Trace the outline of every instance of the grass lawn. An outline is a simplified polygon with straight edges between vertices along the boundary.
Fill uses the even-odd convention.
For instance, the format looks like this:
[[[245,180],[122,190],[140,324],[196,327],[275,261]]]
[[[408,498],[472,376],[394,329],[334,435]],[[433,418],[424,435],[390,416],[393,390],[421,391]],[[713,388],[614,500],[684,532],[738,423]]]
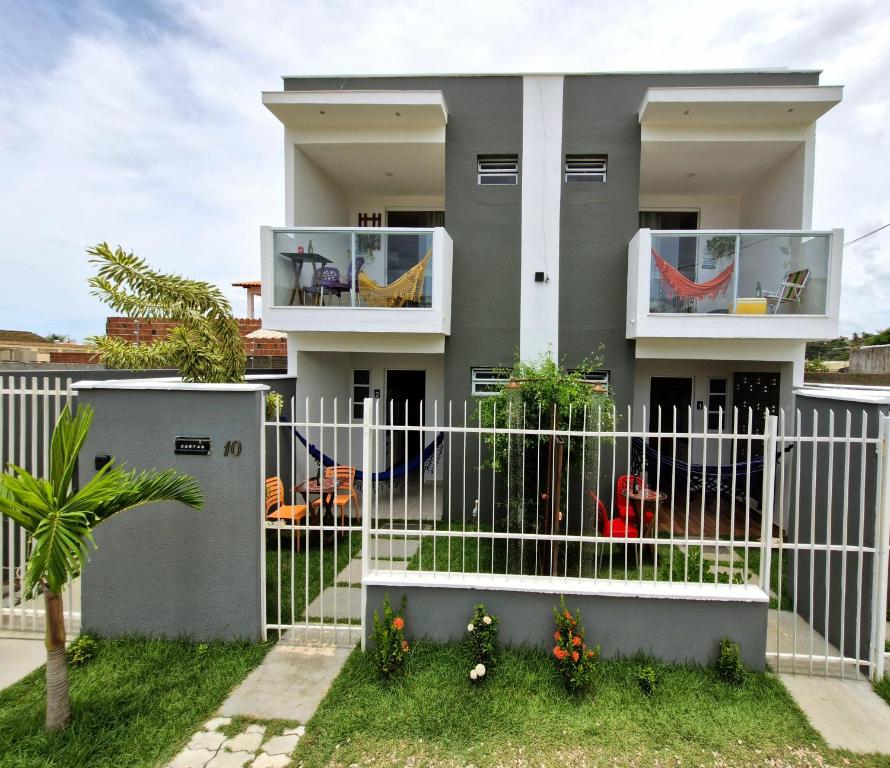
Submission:
[[[473,686],[467,678],[468,665],[460,646],[417,643],[412,650],[407,677],[388,683],[380,682],[370,659],[355,651],[310,723],[293,759],[296,766],[418,766],[659,766],[890,766],[890,757],[860,756],[828,750],[776,678],[768,674],[751,675],[743,689],[730,688],[716,680],[710,671],[691,667],[656,665],[658,680],[656,693],[649,699],[637,689],[635,661],[602,662],[595,692],[583,698],[568,697],[543,653],[530,650],[506,650],[493,677],[481,686]]]
[[[361,533],[355,530],[337,539],[335,552],[333,540],[320,547],[320,536],[311,536],[308,548],[304,542],[300,552],[291,552],[291,541],[289,532],[280,533],[281,544],[279,557],[278,532],[267,532],[266,581],[267,618],[269,623],[278,623],[279,583],[281,596],[281,623],[291,624],[291,615],[298,622],[303,620],[305,607],[325,588],[335,584],[336,576],[348,563],[350,559],[358,556],[361,548]],[[307,576],[307,558],[308,562],[308,581]],[[279,578],[279,560],[280,564],[280,583]],[[291,583],[293,577],[293,590]]]
[[[96,657],[86,665],[69,669],[74,718],[72,726],[62,733],[49,734],[44,731],[45,683],[43,668],[0,693],[0,768],[155,768],[173,756],[201,724],[211,717],[230,689],[261,661],[269,646],[265,644],[211,644],[202,651],[197,645],[185,642],[127,639],[100,642]]]

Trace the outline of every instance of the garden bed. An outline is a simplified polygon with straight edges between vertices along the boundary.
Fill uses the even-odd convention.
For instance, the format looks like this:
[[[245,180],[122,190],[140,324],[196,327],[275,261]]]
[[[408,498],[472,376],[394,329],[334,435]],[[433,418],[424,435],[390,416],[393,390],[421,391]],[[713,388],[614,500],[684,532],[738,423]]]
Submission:
[[[297,766],[473,766],[754,766],[888,766],[889,758],[861,756],[829,750],[774,675],[752,673],[740,690],[720,682],[709,669],[655,664],[657,683],[652,697],[643,696],[637,684],[637,660],[601,662],[595,692],[581,698],[569,697],[543,653],[524,649],[504,650],[497,671],[482,685],[472,685],[466,677],[467,660],[461,646],[415,643],[408,659],[407,676],[382,684],[370,658],[354,652],[310,723],[293,760]]]
[[[0,693],[0,768],[155,768],[170,759],[205,721],[210,718],[232,688],[260,662],[270,646],[263,644],[236,643],[201,645],[173,641],[128,639],[100,641],[96,657],[82,666],[70,669],[73,723],[66,731],[50,734],[43,729],[47,693],[43,668]]]

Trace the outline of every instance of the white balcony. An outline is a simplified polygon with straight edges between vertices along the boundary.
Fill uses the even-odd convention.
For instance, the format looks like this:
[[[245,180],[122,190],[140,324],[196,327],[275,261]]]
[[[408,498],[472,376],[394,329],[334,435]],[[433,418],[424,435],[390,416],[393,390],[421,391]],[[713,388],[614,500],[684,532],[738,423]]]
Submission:
[[[263,326],[273,330],[317,335],[322,334],[402,334],[444,338],[450,333],[452,267],[452,240],[443,227],[427,228],[261,227]]]
[[[662,338],[814,340],[837,337],[843,240],[843,230],[821,231],[764,230],[662,231],[640,229],[629,244],[626,337],[630,339]]]

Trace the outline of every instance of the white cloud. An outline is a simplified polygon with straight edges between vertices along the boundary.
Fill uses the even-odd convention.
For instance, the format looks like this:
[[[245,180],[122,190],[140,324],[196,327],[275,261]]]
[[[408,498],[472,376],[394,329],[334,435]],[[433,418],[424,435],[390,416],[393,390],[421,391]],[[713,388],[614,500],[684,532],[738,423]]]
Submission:
[[[725,5],[708,2],[626,4],[619,2],[356,2],[173,2],[137,5],[82,1],[76,5],[27,4],[30,12],[3,6],[0,30],[0,173],[0,262],[7,289],[0,315],[0,326],[70,332],[79,337],[101,331],[106,309],[87,294],[84,247],[103,239],[130,247],[156,265],[227,286],[232,280],[258,277],[258,225],[283,221],[281,138],[278,124],[260,105],[259,91],[279,88],[282,74],[514,71],[584,71],[782,66],[824,68],[823,82],[845,84],[845,102],[819,123],[814,224],[818,228],[845,227],[848,240],[890,220],[888,111],[890,98],[884,84],[890,71],[890,20],[879,2],[810,3],[754,2],[728,12]],[[841,321],[845,331],[890,326],[890,282],[881,257],[890,244],[890,230],[848,249]],[[238,289],[229,289],[237,310],[244,307]]]

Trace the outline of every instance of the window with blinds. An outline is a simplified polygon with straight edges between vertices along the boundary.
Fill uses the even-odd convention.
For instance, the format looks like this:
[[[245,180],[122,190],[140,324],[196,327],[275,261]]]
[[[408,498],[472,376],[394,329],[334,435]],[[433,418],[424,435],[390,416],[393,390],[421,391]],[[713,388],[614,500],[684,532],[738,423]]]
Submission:
[[[605,182],[607,177],[607,155],[566,154],[565,159],[565,179],[566,183]]]

